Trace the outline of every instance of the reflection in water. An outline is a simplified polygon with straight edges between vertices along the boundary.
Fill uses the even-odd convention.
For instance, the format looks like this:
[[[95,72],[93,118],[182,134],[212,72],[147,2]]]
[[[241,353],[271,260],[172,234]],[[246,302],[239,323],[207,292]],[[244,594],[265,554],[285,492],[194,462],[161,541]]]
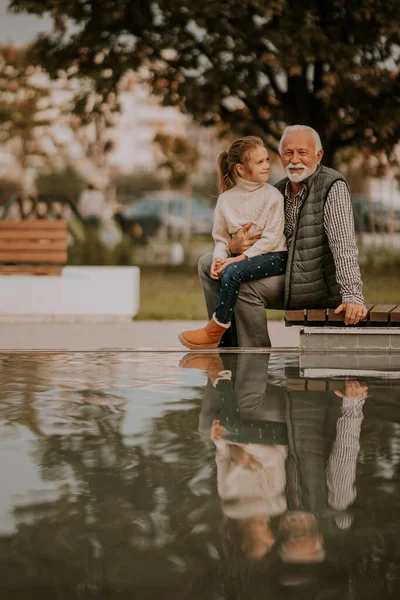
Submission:
[[[285,378],[268,377],[268,360],[262,355],[243,354],[223,358],[230,368],[226,370],[219,353],[207,355],[188,354],[181,364],[184,368],[202,368],[207,371],[210,383],[206,392],[205,405],[212,403],[215,395],[216,408],[221,411],[219,419],[214,419],[211,426],[211,437],[216,447],[218,490],[229,540],[233,540],[248,558],[261,559],[271,550],[275,542],[270,523],[272,517],[281,515],[279,530],[283,537],[278,553],[285,563],[318,563],[325,559],[324,540],[318,529],[318,520],[324,519],[323,527],[326,531],[328,522],[332,522],[342,529],[350,527],[353,516],[345,511],[356,500],[355,477],[362,418],[362,407],[367,395],[367,387],[356,381],[346,381],[344,391],[334,388],[334,394],[324,391],[318,392],[318,396],[285,386]],[[233,528],[238,534],[234,537],[231,533]]]
[[[400,528],[397,522],[400,464],[400,421],[399,386],[396,380],[308,380],[300,376],[298,357],[219,353],[186,354],[179,363],[175,354],[114,354],[2,355],[0,359],[0,437],[2,490],[0,496],[0,590],[3,598],[210,598],[214,599],[319,598],[397,598],[399,590]]]
[[[286,512],[285,483],[285,464],[287,453],[287,430],[285,422],[285,406],[281,387],[267,386],[268,376],[268,365],[263,355],[242,354],[237,357],[224,358],[231,368],[226,370],[219,355],[212,358],[214,363],[212,369],[207,365],[211,385],[205,394],[213,394],[213,388],[220,411],[219,419],[214,419],[211,426],[211,438],[216,447],[216,456],[218,491],[224,516],[223,531],[227,549],[231,545],[231,550],[240,549],[247,558],[261,559],[271,550],[276,540],[271,529],[271,518]],[[190,355],[182,366],[190,367]],[[207,397],[205,403],[210,403]]]

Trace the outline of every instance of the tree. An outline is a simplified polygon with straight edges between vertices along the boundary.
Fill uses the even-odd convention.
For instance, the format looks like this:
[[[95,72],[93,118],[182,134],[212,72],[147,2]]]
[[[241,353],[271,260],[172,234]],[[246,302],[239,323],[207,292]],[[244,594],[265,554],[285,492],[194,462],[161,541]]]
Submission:
[[[70,163],[79,171],[88,170],[89,161],[97,172],[104,172],[106,154],[113,147],[109,137],[109,129],[115,122],[114,115],[118,108],[116,95],[109,91],[105,96],[95,93],[93,84],[89,78],[76,79],[73,68],[68,71],[58,70],[56,79],[51,81],[48,74],[41,65],[33,64],[30,58],[29,48],[15,48],[11,46],[0,46],[0,143],[9,144],[21,165],[24,176],[21,189],[26,192],[34,192],[37,175],[42,170],[48,168],[56,171]],[[80,154],[89,158],[83,165],[81,155],[77,161],[76,155],[69,153],[78,145],[81,150]]]
[[[125,70],[144,68],[153,89],[168,104],[176,105],[190,113],[202,124],[218,126],[221,132],[262,134],[270,147],[275,149],[285,124],[302,123],[315,127],[321,134],[325,150],[325,163],[329,164],[340,149],[352,146],[390,153],[400,137],[400,81],[398,72],[400,35],[400,8],[397,0],[360,0],[356,3],[339,0],[205,0],[199,4],[196,0],[95,0],[9,0],[13,11],[54,16],[55,33],[38,41],[35,52],[52,72],[73,66],[81,75],[93,77],[97,90],[114,89]]]
[[[180,188],[190,186],[191,176],[198,164],[199,160],[199,153],[195,145],[185,138],[162,133],[158,133],[153,140],[158,146],[162,156],[158,167],[164,169],[168,174],[168,184],[173,188]]]
[[[26,50],[22,49],[18,50],[10,47],[0,47],[0,143],[5,143],[13,139],[15,152],[24,173],[22,189],[28,192],[34,184],[34,173],[37,168],[42,166],[51,160],[51,151],[54,147],[53,139],[49,139],[48,133],[55,117],[47,111],[50,107],[49,90],[43,83],[41,70],[25,63]]]

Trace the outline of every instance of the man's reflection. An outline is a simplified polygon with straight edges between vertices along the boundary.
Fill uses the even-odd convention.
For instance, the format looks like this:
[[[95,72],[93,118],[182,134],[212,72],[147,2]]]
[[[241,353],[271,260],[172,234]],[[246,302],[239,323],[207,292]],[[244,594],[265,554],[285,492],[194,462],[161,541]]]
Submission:
[[[361,428],[363,417],[362,408],[367,396],[367,387],[355,381],[337,382],[337,386],[333,393],[327,390],[316,391],[293,389],[288,385],[287,395],[289,442],[289,457],[287,463],[287,497],[289,510],[311,514],[316,517],[325,535],[332,535],[351,526],[353,518],[348,510],[356,498],[355,478]],[[296,545],[284,556],[290,560],[303,558],[302,550]],[[316,543],[316,555],[323,555],[318,548]],[[304,559],[308,560],[308,554],[304,553]]]
[[[336,422],[336,436],[328,462],[326,470],[326,474],[328,493],[328,505],[337,511],[342,511],[335,518],[336,525],[342,529],[346,529],[352,524],[352,516],[344,512],[355,500],[357,495],[355,486],[357,458],[360,448],[359,442],[363,417],[362,407],[368,394],[368,388],[356,381],[345,381],[345,394],[336,389],[335,394],[342,398],[341,415]]]
[[[224,517],[223,532],[227,547],[236,544],[247,558],[262,559],[276,545],[281,561],[291,563],[319,563],[325,559],[324,537],[338,531],[349,528],[352,522],[352,515],[347,510],[356,498],[355,477],[361,427],[363,417],[362,408],[368,389],[356,381],[338,381],[331,390],[324,381],[321,389],[314,385],[308,389],[304,379],[300,380],[297,362],[288,359],[290,379],[286,376],[285,364],[269,366],[269,355],[241,354],[219,354],[215,352],[206,354],[189,353],[181,362],[183,368],[200,368],[207,372],[209,379],[200,418],[200,431],[204,434],[207,430],[216,448],[217,485]]]

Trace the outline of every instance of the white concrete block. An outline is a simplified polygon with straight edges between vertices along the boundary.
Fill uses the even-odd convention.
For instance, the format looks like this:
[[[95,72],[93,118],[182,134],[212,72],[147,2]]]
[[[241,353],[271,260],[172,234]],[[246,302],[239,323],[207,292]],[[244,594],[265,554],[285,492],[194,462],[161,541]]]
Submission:
[[[71,267],[64,268],[61,276],[42,276],[14,275],[0,276],[0,315],[29,315],[36,316],[41,315],[45,318],[63,316],[89,318],[101,317],[130,318],[136,316],[139,310],[140,272],[138,267]]]
[[[300,333],[300,350],[312,353],[323,351],[328,353],[341,352],[353,353],[374,352],[381,352],[388,353],[400,352],[400,328],[388,327],[367,327],[335,328],[321,327],[323,328],[304,327]]]

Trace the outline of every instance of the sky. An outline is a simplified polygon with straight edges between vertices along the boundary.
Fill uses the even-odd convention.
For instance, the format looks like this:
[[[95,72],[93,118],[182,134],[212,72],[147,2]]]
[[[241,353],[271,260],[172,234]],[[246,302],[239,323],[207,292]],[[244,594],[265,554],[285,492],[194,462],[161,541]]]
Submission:
[[[0,0],[0,44],[8,43],[12,42],[16,46],[25,44],[31,41],[39,33],[45,31],[50,31],[52,27],[51,19],[41,19],[35,16],[23,15],[13,15],[7,12],[8,0]]]

